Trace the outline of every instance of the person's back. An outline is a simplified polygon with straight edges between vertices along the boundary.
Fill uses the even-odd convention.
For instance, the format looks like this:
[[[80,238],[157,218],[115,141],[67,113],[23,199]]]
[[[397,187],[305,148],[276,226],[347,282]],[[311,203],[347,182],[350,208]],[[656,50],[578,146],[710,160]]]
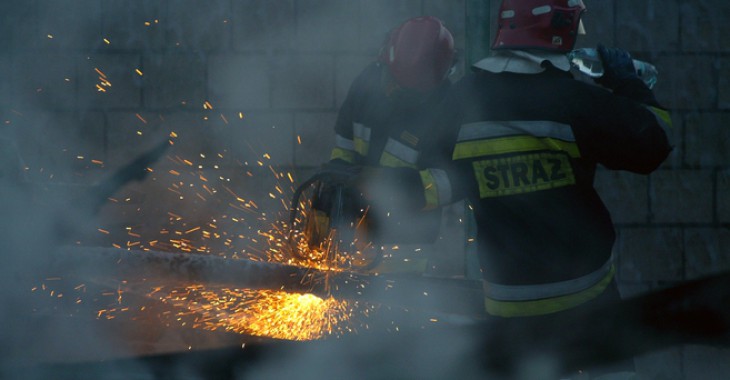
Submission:
[[[365,68],[353,82],[339,111],[335,127],[335,144],[329,164],[352,168],[359,173],[355,192],[363,194],[367,199],[367,238],[376,245],[395,244],[430,245],[437,239],[441,222],[441,205],[432,183],[436,181],[429,168],[435,155],[431,150],[433,133],[427,128],[451,84],[448,76],[455,60],[453,36],[436,17],[424,16],[407,20],[390,33],[377,60]],[[393,257],[372,271],[376,272],[410,272],[423,273],[426,269],[426,255],[419,249],[414,252],[394,252]]]
[[[473,204],[478,232],[478,248],[485,286],[485,303],[488,314],[501,317],[530,317],[566,311],[594,300],[618,299],[611,255],[615,234],[609,213],[592,185],[597,165],[646,174],[657,168],[671,150],[663,127],[670,123],[667,112],[659,107],[652,93],[635,74],[629,54],[617,49],[599,48],[608,73],[601,81],[603,87],[575,79],[567,56],[581,27],[580,16],[585,8],[580,0],[514,1],[504,0],[500,12],[500,27],[493,47],[495,54],[475,64],[474,71],[454,86],[443,106],[443,114],[438,121],[446,131],[445,139],[454,141],[450,176],[457,196],[464,196]]]
[[[603,89],[574,80],[569,73],[550,68],[539,74],[492,73],[482,70],[461,82],[455,92],[463,95],[461,125],[453,157],[463,170],[462,177],[471,181],[469,198],[474,200],[476,217],[479,222],[479,241],[483,247],[483,269],[490,282],[501,284],[542,284],[573,279],[600,269],[609,259],[614,238],[610,217],[592,185],[597,162],[612,168],[646,173],[656,167],[666,156],[666,145],[654,143],[662,138],[660,129],[643,130],[635,127],[654,123],[654,115],[633,100],[613,95]]]

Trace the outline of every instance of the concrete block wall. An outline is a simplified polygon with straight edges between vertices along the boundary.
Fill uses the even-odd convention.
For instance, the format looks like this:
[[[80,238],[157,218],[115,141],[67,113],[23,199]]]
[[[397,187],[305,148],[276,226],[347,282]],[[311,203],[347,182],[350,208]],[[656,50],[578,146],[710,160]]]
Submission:
[[[728,185],[730,113],[730,94],[727,90],[730,79],[730,47],[726,42],[730,37],[730,27],[721,19],[730,12],[730,3],[719,1],[642,0],[636,1],[603,0],[584,0],[589,10],[584,20],[588,34],[582,42],[583,46],[593,46],[598,42],[627,49],[637,58],[653,62],[659,71],[659,80],[654,90],[659,102],[671,110],[674,128],[671,134],[675,149],[664,165],[650,176],[600,170],[595,182],[611,213],[619,233],[616,250],[619,262],[619,282],[623,295],[629,296],[730,269],[730,231],[728,223],[729,190]],[[645,355],[637,360],[637,367],[645,379],[719,379],[728,377],[728,366],[730,351],[699,346],[685,346]]]
[[[181,227],[190,227],[209,217],[211,205],[179,194],[180,188],[202,187],[193,170],[217,183],[208,183],[220,199],[221,188],[231,180],[244,188],[231,189],[258,203],[268,203],[278,181],[273,179],[272,171],[291,172],[301,181],[309,171],[327,160],[333,141],[334,120],[352,79],[374,58],[389,29],[408,18],[429,13],[445,20],[457,38],[457,47],[464,51],[464,0],[265,0],[97,1],[30,0],[21,4],[6,2],[0,5],[0,69],[8,78],[0,83],[0,113],[4,135],[9,135],[20,144],[29,177],[39,183],[88,184],[98,181],[174,132],[177,137],[166,158],[155,164],[144,183],[131,184],[116,195],[120,202],[105,206],[100,228],[106,230],[153,229],[160,220],[175,222],[166,212],[189,215]],[[235,180],[243,175],[256,178],[250,181]],[[279,198],[273,208],[284,211]]]
[[[586,0],[588,11],[584,19],[588,35],[578,44],[591,47],[598,42],[627,49],[637,58],[653,62],[659,70],[659,80],[654,91],[658,100],[671,111],[675,129],[670,133],[675,148],[669,158],[659,170],[649,176],[603,170],[598,173],[596,183],[611,212],[620,234],[617,250],[622,261],[620,278],[625,284],[642,283],[651,288],[700,276],[709,272],[730,269],[719,262],[712,268],[689,270],[698,242],[690,237],[701,231],[718,238],[727,232],[727,205],[728,131],[729,122],[727,100],[723,98],[728,80],[728,46],[722,42],[730,37],[730,29],[717,17],[730,11],[730,5],[721,1],[688,2],[643,0],[630,2]],[[648,256],[654,256],[657,260],[640,264]],[[671,254],[675,259],[663,260],[665,254]],[[730,256],[729,246],[724,254]]]
[[[213,209],[226,209],[225,198],[212,205],[191,194],[180,195],[181,187],[200,189],[198,174],[215,181],[220,195],[224,183],[246,198],[279,206],[267,196],[277,184],[270,171],[305,171],[328,159],[334,119],[352,78],[374,57],[388,29],[409,17],[428,13],[444,19],[456,37],[458,49],[465,51],[465,0],[185,0],[153,2],[141,0],[28,0],[0,3],[0,123],[0,133],[19,142],[31,180],[91,184],[175,132],[178,136],[168,158],[154,165],[151,179],[124,189],[115,208],[105,210],[107,227],[153,228],[161,222],[171,223],[170,211],[189,217],[185,227],[191,227]],[[598,42],[627,49],[637,58],[653,62],[661,73],[655,91],[660,102],[672,110],[674,151],[660,170],[649,176],[600,170],[595,181],[618,227],[619,280],[625,296],[730,269],[730,46],[729,2],[718,0],[694,1],[666,0],[585,0],[589,10],[584,19],[588,33],[578,45],[593,46]],[[727,363],[727,352],[699,347],[682,347],[643,357],[642,366],[656,369],[654,378],[688,378],[704,367],[696,359],[709,355]],[[184,159],[193,165],[180,176],[169,174],[185,166]],[[489,0],[494,18],[499,0]]]

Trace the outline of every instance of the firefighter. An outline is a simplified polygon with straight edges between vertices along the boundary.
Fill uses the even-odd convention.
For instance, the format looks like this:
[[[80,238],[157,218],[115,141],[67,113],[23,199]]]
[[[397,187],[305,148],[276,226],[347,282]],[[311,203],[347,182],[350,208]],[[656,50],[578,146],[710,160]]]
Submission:
[[[454,141],[449,174],[454,196],[467,198],[473,206],[478,230],[477,241],[484,286],[486,312],[498,320],[528,318],[553,318],[570,315],[588,307],[619,299],[612,255],[615,233],[609,213],[593,186],[597,166],[648,175],[663,162],[672,149],[666,135],[671,123],[668,112],[659,105],[652,92],[638,77],[628,51],[600,46],[598,50],[606,73],[592,84],[572,72],[568,54],[583,31],[581,18],[586,8],[581,0],[503,0],[498,13],[498,28],[490,56],[474,64],[473,71],[456,83],[444,102],[437,124],[445,133],[442,141]]]
[[[423,16],[407,20],[389,33],[376,61],[367,66],[352,83],[338,114],[335,127],[335,142],[329,165],[342,165],[358,168],[357,184],[353,186],[372,206],[369,212],[369,236],[376,244],[391,243],[432,243],[439,234],[441,212],[437,205],[446,203],[443,196],[440,203],[436,192],[427,190],[435,182],[447,178],[441,169],[428,169],[431,165],[428,160],[437,155],[427,151],[433,146],[432,133],[424,128],[434,117],[434,112],[451,85],[449,77],[456,62],[453,36],[438,17]],[[409,257],[400,254],[377,267],[372,272],[409,272],[424,273],[428,260],[424,257]]]

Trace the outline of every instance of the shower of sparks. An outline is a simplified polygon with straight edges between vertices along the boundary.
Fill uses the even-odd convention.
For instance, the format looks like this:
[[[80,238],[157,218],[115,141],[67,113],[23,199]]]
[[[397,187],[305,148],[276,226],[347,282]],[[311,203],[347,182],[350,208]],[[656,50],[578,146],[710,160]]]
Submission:
[[[123,228],[98,227],[97,232],[115,248],[208,254],[232,260],[241,259],[280,263],[324,271],[324,279],[309,279],[314,284],[326,283],[330,272],[362,268],[374,248],[359,240],[343,244],[332,230],[316,246],[308,243],[310,231],[298,225],[305,224],[312,196],[300,200],[298,206],[300,211],[292,227],[289,223],[290,204],[297,182],[294,174],[271,164],[271,154],[258,152],[249,144],[250,149],[261,160],[241,163],[233,170],[220,170],[222,161],[231,152],[201,153],[196,158],[168,156],[165,169],[159,170],[147,169],[153,180],[168,191],[170,209],[147,210],[141,206],[135,208],[134,223]],[[372,307],[330,297],[280,291],[220,288],[198,284],[174,288],[162,287],[143,292],[147,297],[158,301],[175,311],[167,316],[187,327],[290,340],[311,340],[351,333],[368,326],[359,320],[368,316]],[[107,307],[97,311],[97,318],[114,319],[122,313],[131,313],[124,285],[100,295],[110,301]],[[144,204],[144,194],[133,194],[110,200],[119,206]],[[94,67],[98,80],[96,87],[99,92],[106,92],[112,85],[105,72]],[[79,285],[75,290],[75,304],[84,302],[85,285]],[[175,132],[169,132],[170,144],[180,136]],[[50,297],[61,298],[62,294],[51,288]],[[213,110],[213,104],[204,100],[203,109]],[[136,112],[135,117],[144,125],[148,121]],[[234,122],[221,113],[220,118],[226,124]],[[102,161],[92,159],[92,163],[104,167]],[[296,143],[302,144],[302,136],[296,135]],[[238,111],[238,119],[243,120],[246,115]],[[270,182],[271,186],[266,190],[261,184]],[[154,225],[151,216],[156,217],[159,225]],[[138,67],[135,74],[142,76],[143,72]],[[256,184],[255,189],[247,189],[249,184]],[[256,194],[242,194],[246,189]],[[46,291],[45,282],[39,289]]]
[[[105,74],[100,70],[100,69],[96,68],[94,69],[99,76],[98,77],[99,83],[96,84],[97,91],[100,92],[105,92],[107,91],[106,87],[112,87],[112,85]]]
[[[353,331],[354,327],[350,324],[357,308],[357,303],[336,300],[330,297],[324,299],[311,294],[286,293],[282,291],[217,288],[212,288],[201,285],[192,285],[185,288],[175,289],[169,292],[156,292],[151,295],[163,302],[185,311],[178,316],[181,317],[188,312],[193,319],[192,327],[213,331],[223,331],[278,339],[295,340],[310,340],[319,339],[332,335],[337,336]]]
[[[169,181],[167,189],[173,197],[182,201],[180,210],[167,210],[167,222],[161,226],[159,232],[150,234],[149,226],[127,226],[124,231],[124,240],[115,242],[113,246],[127,249],[184,252],[214,255],[233,260],[238,259],[281,263],[324,271],[324,278],[310,278],[312,285],[323,286],[328,291],[328,273],[356,268],[363,262],[361,250],[350,247],[351,254],[329,234],[318,247],[307,245],[307,231],[293,230],[288,221],[290,202],[296,186],[295,174],[264,163],[272,159],[269,153],[262,154],[263,161],[256,162],[259,168],[253,172],[244,163],[238,172],[243,177],[255,180],[262,175],[269,177],[272,183],[268,201],[278,206],[279,212],[266,212],[253,200],[239,192],[240,187],[233,187],[228,177],[216,174],[217,164],[208,160],[226,157],[226,152],[214,154],[199,154],[199,158],[167,157],[174,167],[158,174],[157,181]],[[360,323],[371,310],[354,302],[309,294],[289,293],[282,291],[218,288],[200,285],[191,285],[183,288],[155,288],[148,296],[173,308],[173,321],[184,321],[184,327],[291,340],[309,340],[354,333],[366,325]],[[111,319],[132,311],[126,305],[111,304],[106,308],[99,311],[97,317]],[[304,196],[299,203],[300,214],[294,223],[301,224],[306,218],[311,199]],[[123,237],[107,228],[100,228],[98,232],[115,240]],[[124,198],[124,203],[135,202],[134,197]],[[273,210],[277,207],[267,204],[266,209]],[[117,290],[120,297],[123,292],[123,288]]]

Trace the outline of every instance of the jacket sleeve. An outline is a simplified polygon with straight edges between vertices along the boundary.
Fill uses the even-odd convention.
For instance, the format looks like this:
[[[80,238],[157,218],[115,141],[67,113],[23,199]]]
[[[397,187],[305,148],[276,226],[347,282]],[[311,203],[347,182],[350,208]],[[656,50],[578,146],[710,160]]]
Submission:
[[[338,113],[335,128],[335,139],[333,148],[330,155],[330,161],[338,161],[351,164],[356,164],[356,153],[353,138],[353,131],[352,127],[353,123],[353,106],[354,90],[352,85]]]
[[[652,172],[664,161],[672,149],[667,135],[673,126],[668,112],[659,106],[650,90],[641,83],[628,83],[612,93],[601,88],[580,83],[578,92],[571,103],[571,121],[582,156],[594,160],[610,169],[623,170],[644,174]]]
[[[346,163],[355,164],[361,164],[358,153],[362,155],[366,150],[361,141],[358,142],[354,135],[354,128],[356,115],[363,103],[370,95],[373,91],[377,91],[377,84],[374,79],[379,77],[380,70],[374,62],[368,66],[354,79],[349,88],[344,101],[339,110],[335,125],[335,140],[333,149],[330,156],[331,161],[335,160]]]

